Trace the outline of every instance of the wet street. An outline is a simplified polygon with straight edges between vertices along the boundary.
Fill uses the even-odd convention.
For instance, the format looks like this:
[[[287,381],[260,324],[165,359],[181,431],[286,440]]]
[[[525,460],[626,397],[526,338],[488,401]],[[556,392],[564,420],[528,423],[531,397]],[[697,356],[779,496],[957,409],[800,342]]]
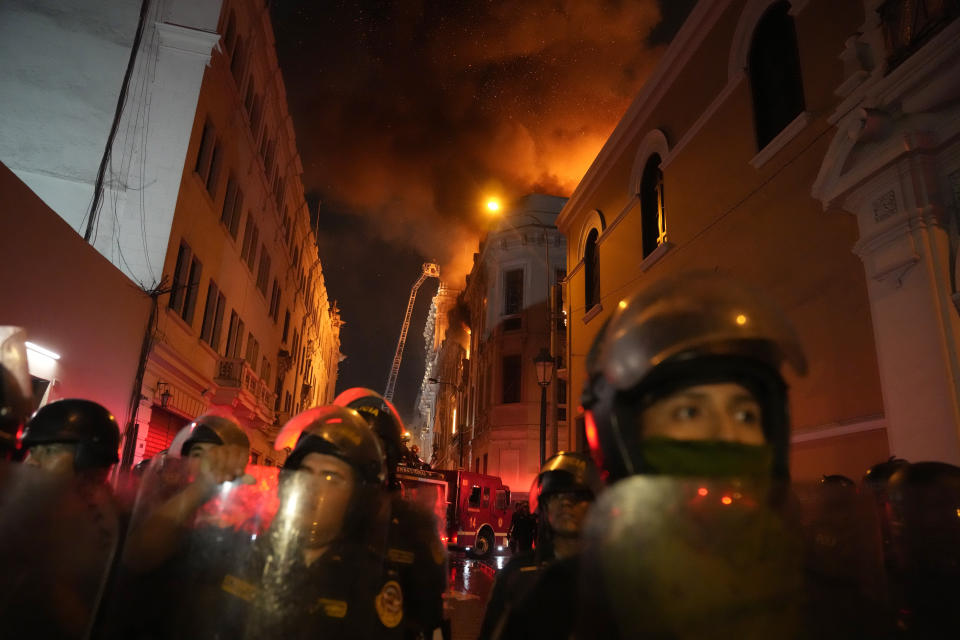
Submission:
[[[509,559],[509,555],[496,555],[485,561],[469,558],[462,552],[450,551],[450,587],[445,597],[445,607],[452,621],[452,633],[454,640],[475,640],[479,632],[486,604],[496,571],[504,566]]]

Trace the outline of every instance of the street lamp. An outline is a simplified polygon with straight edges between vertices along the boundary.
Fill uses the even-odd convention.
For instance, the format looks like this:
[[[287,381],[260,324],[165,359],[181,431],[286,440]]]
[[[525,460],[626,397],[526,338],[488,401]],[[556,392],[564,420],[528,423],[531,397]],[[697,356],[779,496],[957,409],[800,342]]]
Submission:
[[[547,389],[552,380],[555,362],[548,350],[544,346],[534,359],[538,384],[541,386],[540,413],[540,425],[539,442],[540,466],[542,467],[545,461],[546,445],[546,421],[547,399],[546,397]]]

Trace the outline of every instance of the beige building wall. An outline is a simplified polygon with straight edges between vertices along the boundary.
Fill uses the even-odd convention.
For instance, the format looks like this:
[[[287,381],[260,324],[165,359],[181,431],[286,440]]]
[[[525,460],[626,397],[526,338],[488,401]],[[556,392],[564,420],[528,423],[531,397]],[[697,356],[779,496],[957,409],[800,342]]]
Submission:
[[[153,455],[177,425],[207,410],[226,412],[239,421],[250,434],[253,453],[260,462],[280,463],[286,454],[274,451],[271,444],[280,426],[294,413],[332,400],[340,358],[339,311],[328,298],[301,178],[302,168],[275,53],[267,6],[252,0],[225,1],[219,24],[220,42],[204,75],[163,269],[171,294],[163,297],[145,380],[140,422],[150,426],[139,436],[138,457]],[[189,247],[189,255],[202,265],[197,277],[182,263],[181,247]],[[234,315],[244,323],[238,333]],[[192,314],[183,309],[193,299]]]

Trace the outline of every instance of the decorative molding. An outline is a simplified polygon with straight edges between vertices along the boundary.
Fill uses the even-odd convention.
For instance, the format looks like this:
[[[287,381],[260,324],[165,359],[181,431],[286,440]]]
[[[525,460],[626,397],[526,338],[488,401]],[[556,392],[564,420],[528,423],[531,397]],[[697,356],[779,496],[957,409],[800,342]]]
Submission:
[[[189,28],[158,21],[155,25],[159,36],[160,47],[195,56],[203,59],[206,64],[210,59],[213,47],[218,43],[220,37],[218,33]]]
[[[733,80],[736,75],[746,71],[748,58],[754,32],[758,23],[771,5],[775,4],[776,0],[748,0],[741,13],[731,41],[728,62],[728,80]],[[791,6],[790,13],[800,10]],[[805,0],[802,4],[807,4]]]
[[[896,214],[898,210],[895,191],[891,189],[872,202],[872,205],[874,221],[879,223]]]
[[[878,417],[845,424],[829,424],[802,430],[791,435],[791,443],[809,442],[833,438],[852,434],[878,430],[886,430],[887,426],[884,417]]]
[[[667,241],[662,243],[640,263],[640,267],[641,271],[646,272],[664,257],[675,245]]]
[[[598,233],[598,237],[597,241],[599,245],[600,238],[604,236],[607,227],[604,215],[600,210],[594,209],[583,223],[578,241],[577,256],[578,260],[583,261],[586,240],[592,230],[596,229]]]
[[[653,129],[646,134],[641,142],[635,155],[630,181],[629,196],[640,194],[643,174],[649,159],[654,153],[659,154],[662,168],[664,159],[669,155],[670,149],[666,136],[661,129]]]
[[[813,119],[812,113],[808,111],[803,111],[770,142],[748,162],[756,169],[760,168],[777,153],[782,149],[811,123]]]

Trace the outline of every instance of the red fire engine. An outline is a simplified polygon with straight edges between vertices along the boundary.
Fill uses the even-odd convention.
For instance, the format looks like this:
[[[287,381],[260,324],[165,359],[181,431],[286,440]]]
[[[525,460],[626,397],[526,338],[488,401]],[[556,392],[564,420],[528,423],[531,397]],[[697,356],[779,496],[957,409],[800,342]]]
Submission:
[[[499,477],[461,470],[441,470],[448,483],[448,505],[446,517],[448,546],[469,548],[475,556],[484,557],[498,546],[506,546],[511,514],[510,489],[504,485]]]

